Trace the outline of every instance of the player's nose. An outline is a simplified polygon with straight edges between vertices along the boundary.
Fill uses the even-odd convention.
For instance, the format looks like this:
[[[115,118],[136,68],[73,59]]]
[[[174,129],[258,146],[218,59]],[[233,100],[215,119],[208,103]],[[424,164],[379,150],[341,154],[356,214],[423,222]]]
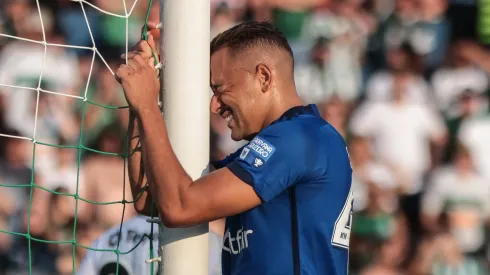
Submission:
[[[210,106],[210,110],[212,113],[219,114],[222,104],[216,95],[213,95],[211,101]]]

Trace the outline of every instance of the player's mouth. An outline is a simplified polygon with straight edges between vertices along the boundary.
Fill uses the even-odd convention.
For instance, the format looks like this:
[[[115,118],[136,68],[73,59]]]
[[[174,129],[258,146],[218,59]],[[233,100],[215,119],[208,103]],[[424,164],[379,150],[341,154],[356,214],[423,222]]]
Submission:
[[[225,119],[227,121],[228,127],[230,127],[231,129],[233,122],[233,113],[230,107],[224,107],[222,112],[221,113],[221,117]]]

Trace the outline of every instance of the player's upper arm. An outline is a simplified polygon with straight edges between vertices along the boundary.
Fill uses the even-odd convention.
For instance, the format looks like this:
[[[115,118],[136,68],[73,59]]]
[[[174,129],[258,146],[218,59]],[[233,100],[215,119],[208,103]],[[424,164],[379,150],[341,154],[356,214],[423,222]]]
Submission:
[[[225,167],[208,174],[192,183],[190,187],[183,192],[182,209],[178,209],[166,214],[162,219],[166,226],[175,227],[187,226],[210,221],[242,213],[274,198],[296,182],[302,177],[307,166],[307,162],[301,159],[308,153],[304,149],[305,143],[291,138],[294,134],[285,135],[279,132],[272,134],[262,134],[256,137],[246,146],[242,150],[239,156]]]
[[[254,138],[242,151],[238,158],[227,166],[230,171],[244,182],[253,187],[254,191],[258,194],[262,201],[267,202],[271,200],[304,177],[308,168],[312,166],[309,162],[315,158],[315,151],[309,149],[312,143],[300,129],[284,127],[276,127],[279,129],[272,129]]]

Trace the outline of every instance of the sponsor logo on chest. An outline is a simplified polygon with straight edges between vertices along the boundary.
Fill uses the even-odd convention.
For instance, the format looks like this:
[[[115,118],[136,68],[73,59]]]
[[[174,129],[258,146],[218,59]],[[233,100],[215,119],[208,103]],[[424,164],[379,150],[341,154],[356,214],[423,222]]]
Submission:
[[[230,233],[230,229],[228,228],[225,233],[224,235],[223,244],[223,250],[228,252],[231,254],[236,255],[240,253],[249,246],[248,241],[249,235],[253,233],[253,230],[244,230],[243,227],[237,231],[235,232],[237,233]]]

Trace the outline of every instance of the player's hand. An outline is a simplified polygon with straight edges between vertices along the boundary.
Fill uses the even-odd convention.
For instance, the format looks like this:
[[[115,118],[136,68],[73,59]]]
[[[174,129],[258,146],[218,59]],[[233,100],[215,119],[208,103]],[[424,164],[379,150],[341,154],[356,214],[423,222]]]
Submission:
[[[126,99],[132,110],[138,115],[145,110],[154,108],[157,104],[159,87],[159,80],[155,71],[154,61],[151,49],[151,44],[155,45],[152,37],[150,35],[148,41],[140,41],[132,51],[128,53],[127,57],[128,61],[127,64],[123,64],[117,69],[116,76],[122,85]]]
[[[159,62],[159,55],[157,49],[156,43],[153,37],[153,35],[149,34],[148,36],[148,40],[147,42],[143,40],[139,41],[133,49],[126,54],[124,54],[120,57],[123,59],[126,59],[126,57],[129,59],[135,55],[136,53],[140,54],[143,59],[146,60],[149,65],[153,67],[156,65],[154,64]]]
[[[148,35],[152,35],[155,41],[158,42],[160,39],[160,29],[162,28],[162,24],[160,22],[156,21],[149,21],[147,24],[147,33]]]

